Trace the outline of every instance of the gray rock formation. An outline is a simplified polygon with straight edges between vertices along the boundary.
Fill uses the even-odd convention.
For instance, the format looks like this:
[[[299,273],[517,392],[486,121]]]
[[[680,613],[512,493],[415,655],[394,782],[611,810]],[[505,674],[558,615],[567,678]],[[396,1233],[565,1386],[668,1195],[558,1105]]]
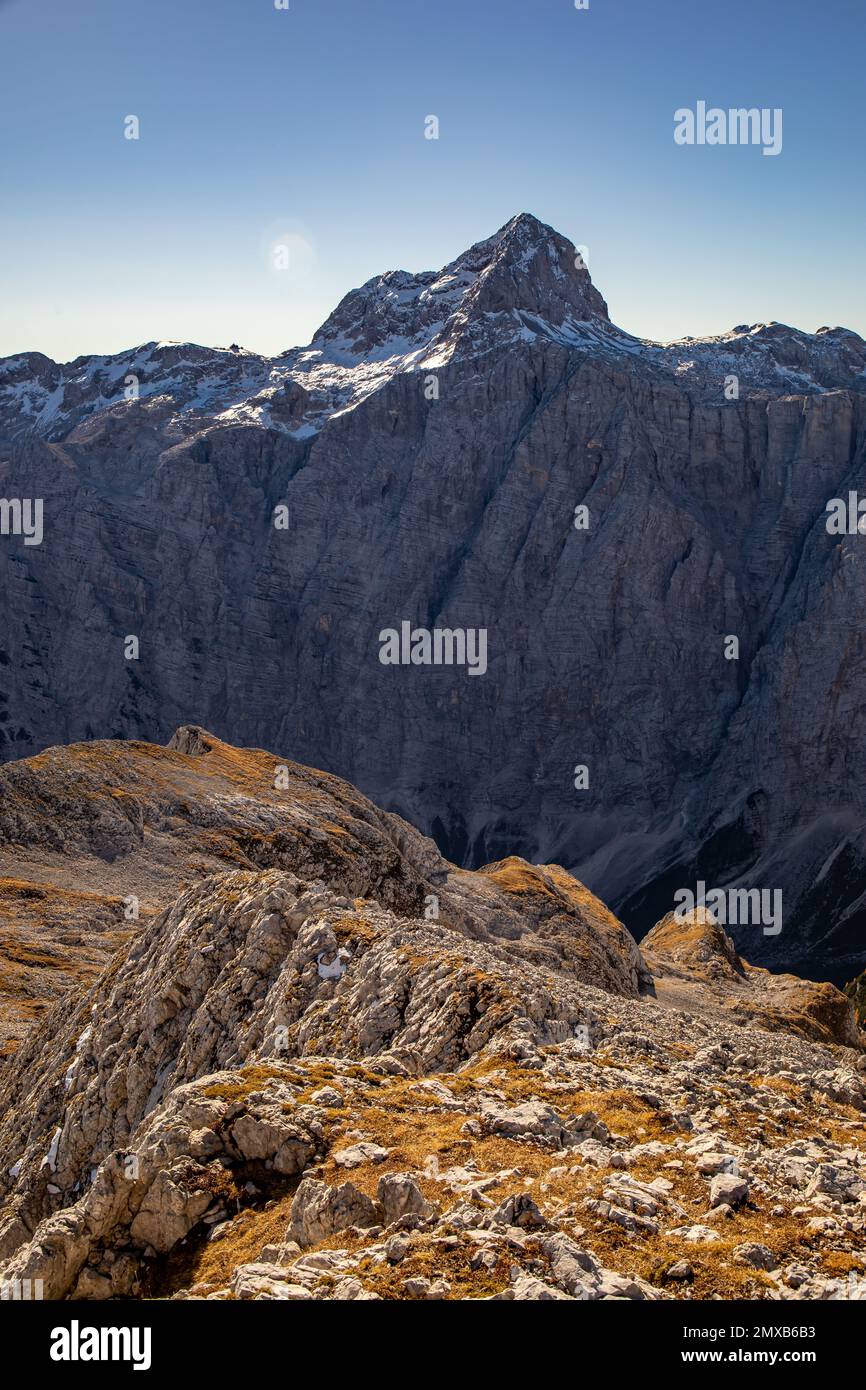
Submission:
[[[384,815],[366,846],[356,837],[345,859],[374,891],[355,898],[283,868],[215,872],[182,894],[117,956],[90,990],[71,989],[0,1072],[0,1291],[40,1285],[44,1298],[84,1300],[149,1297],[314,1300],[480,1298],[520,1300],[698,1297],[857,1298],[866,1222],[865,1077],[857,1049],[720,1019],[695,986],[687,1010],[633,990],[634,945],[620,927],[603,938],[611,963],[602,988],[582,977],[572,961],[600,949],[591,914],[572,914],[572,955],[532,957],[533,893],[522,893],[526,932],[499,938],[484,929],[485,875],[458,873],[466,913],[478,899],[477,930],[401,911]],[[291,795],[299,827],[312,816],[310,785],[297,775]],[[187,748],[210,741],[200,732],[176,740]],[[168,761],[212,756],[170,751]],[[410,861],[396,881],[411,884]]]
[[[119,946],[143,931],[161,909],[174,904],[183,887],[229,868],[251,871],[277,868],[324,883],[349,901],[367,895],[401,915],[439,920],[475,939],[508,940],[514,954],[634,997],[650,978],[632,936],[605,906],[559,866],[535,867],[513,857],[472,873],[445,862],[433,843],[396,816],[383,812],[341,779],[298,766],[262,750],[231,748],[199,728],[185,726],[172,737],[169,748],[101,741],[64,748],[0,767],[0,1048],[6,1052],[71,983],[91,983]],[[338,979],[344,962],[330,938],[321,944],[331,976]]]
[[[234,743],[263,745],[342,775],[435,837],[449,858],[473,866],[511,854],[566,864],[639,934],[673,907],[673,892],[696,881],[783,890],[784,928],[772,937],[754,923],[727,927],[747,958],[845,978],[862,966],[866,864],[866,743],[862,729],[864,536],[827,534],[825,504],[865,485],[864,342],[840,327],[807,334],[778,324],[739,326],[723,336],[658,346],[616,329],[569,241],[525,214],[436,274],[384,274],[346,297],[309,346],[274,358],[167,343],[60,366],[30,353],[0,363],[0,489],[5,497],[44,499],[44,541],[0,536],[0,739],[7,760],[74,739],[129,736],[164,742],[179,723],[200,722]],[[382,665],[379,634],[406,621],[418,628],[486,629],[487,672],[473,680],[465,667]],[[739,659],[725,659],[727,636],[739,638]],[[125,659],[126,637],[139,638],[138,659]],[[588,768],[588,787],[574,789],[576,766]],[[575,507],[586,506],[586,529],[575,529]],[[287,506],[287,530],[273,524],[279,506]]]

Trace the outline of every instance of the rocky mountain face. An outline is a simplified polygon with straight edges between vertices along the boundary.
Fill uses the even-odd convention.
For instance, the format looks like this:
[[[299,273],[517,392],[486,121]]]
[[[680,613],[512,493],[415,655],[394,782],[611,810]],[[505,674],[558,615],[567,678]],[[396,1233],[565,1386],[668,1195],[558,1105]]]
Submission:
[[[864,537],[827,533],[826,503],[863,486],[866,343],[841,327],[806,334],[779,324],[740,325],[720,337],[654,345],[618,329],[570,241],[524,214],[437,273],[391,272],[348,294],[308,346],[276,357],[163,343],[61,366],[31,353],[0,362],[0,493],[45,500],[42,544],[0,535],[0,733],[3,757],[13,761],[55,744],[102,737],[166,741],[175,727],[195,719],[233,742],[283,748],[299,761],[338,773],[433,837],[447,858],[470,868],[511,855],[566,865],[639,936],[673,907],[676,890],[697,883],[783,891],[783,930],[771,935],[757,922],[725,924],[746,958],[843,981],[862,969],[866,870],[866,740],[862,737]],[[409,628],[486,631],[486,671],[473,680],[467,667],[381,663],[381,632]]]
[[[859,1298],[866,1212],[865,1059],[849,1002],[831,987],[754,972],[702,910],[656,925],[644,956],[620,922],[564,869],[511,859],[471,872],[447,863],[430,841],[335,777],[291,764],[261,750],[232,748],[196,726],[181,728],[167,747],[99,742],[42,754],[2,769],[2,861],[0,901],[24,888],[102,894],[101,911],[136,894],[147,909],[94,982],[74,980],[0,1070],[0,1283],[55,1298],[364,1299]],[[82,937],[100,930],[82,914]]]

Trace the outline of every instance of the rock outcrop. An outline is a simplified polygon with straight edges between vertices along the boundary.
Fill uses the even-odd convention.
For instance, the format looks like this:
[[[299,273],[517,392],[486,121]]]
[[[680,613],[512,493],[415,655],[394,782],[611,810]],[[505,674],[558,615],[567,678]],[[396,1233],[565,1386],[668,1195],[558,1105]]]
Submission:
[[[564,870],[511,859],[474,873],[449,866],[427,840],[335,778],[290,765],[276,790],[273,754],[230,748],[199,728],[183,728],[169,749],[132,745],[105,744],[56,751],[7,769],[23,858],[55,853],[54,867],[90,861],[95,844],[121,875],[154,863],[178,875],[208,829],[211,856],[231,858],[221,803],[241,819],[249,847],[260,832],[283,861],[189,871],[194,881],[134,933],[90,988],[73,984],[0,1071],[0,1285],[14,1289],[38,1280],[47,1298],[466,1299],[850,1298],[860,1286],[866,1218],[865,1078],[862,1052],[848,1045],[851,1007],[842,995],[839,1016],[787,999],[794,982],[781,981],[774,1019],[761,1019],[777,982],[749,968],[711,921],[658,924],[646,962],[619,922]],[[64,819],[31,793],[46,764],[63,790]],[[137,833],[109,857],[108,795]],[[729,1009],[727,991],[749,987],[748,1008]],[[673,977],[690,991],[677,997],[663,987]],[[432,885],[440,916],[425,916]],[[655,952],[659,971],[654,990],[647,965]]]
[[[432,843],[399,817],[383,812],[345,782],[258,749],[234,749],[197,726],[177,729],[167,749],[143,743],[99,742],[49,750],[33,758],[0,766],[0,1035],[8,1050],[26,1034],[32,1023],[73,981],[91,982],[112,955],[188,885],[226,868],[288,870],[305,880],[321,880],[345,895],[370,897],[400,915],[438,920],[477,939],[508,940],[515,954],[624,994],[636,995],[648,976],[632,936],[605,906],[559,866],[532,866],[515,857],[470,873],[446,861]]]
[[[731,939],[707,909],[698,908],[681,916],[672,911],[643,938],[642,953],[653,976],[656,995],[699,1010],[713,1010],[720,1019],[729,1017],[742,1021],[753,1021],[763,1028],[777,1028],[828,1041],[837,1041],[854,1048],[861,1046],[856,1016],[848,997],[830,983],[816,983],[788,974],[771,973],[746,962],[737,953]]]
[[[827,501],[865,490],[864,340],[840,327],[806,333],[772,322],[661,346],[618,330],[571,243],[524,214],[438,272],[389,272],[348,295],[308,346],[276,357],[163,343],[61,366],[30,353],[0,363],[0,484],[5,497],[44,499],[44,538],[38,547],[13,534],[0,541],[0,743],[6,760],[92,737],[165,739],[193,718],[236,742],[287,748],[297,760],[337,772],[432,836],[449,859],[472,868],[512,853],[572,870],[640,935],[671,908],[674,891],[697,880],[784,890],[784,930],[774,938],[737,927],[736,944],[750,959],[845,980],[862,968],[866,866],[866,742],[862,735],[860,614],[866,606],[863,536],[827,533]],[[423,628],[486,629],[489,658],[483,679],[451,667],[383,666],[379,635],[405,621]]]
[[[845,985],[845,993],[852,1003],[858,1024],[861,1029],[866,1029],[866,972],[862,972],[859,976]]]

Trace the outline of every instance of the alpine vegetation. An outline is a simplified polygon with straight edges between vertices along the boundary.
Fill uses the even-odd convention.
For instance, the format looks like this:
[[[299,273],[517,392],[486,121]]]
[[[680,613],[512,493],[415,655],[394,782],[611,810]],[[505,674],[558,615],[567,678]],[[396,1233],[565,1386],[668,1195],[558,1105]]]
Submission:
[[[38,1288],[45,1300],[608,1300],[849,1298],[866,1236],[866,1084],[852,1002],[834,986],[754,968],[703,906],[661,919],[639,945],[599,897],[559,866],[509,856],[472,872],[455,866],[409,822],[379,808],[348,783],[259,749],[231,747],[200,726],[182,726],[164,748],[139,741],[91,741],[0,767],[0,888],[0,918],[20,917],[17,941],[0,943],[16,992],[0,995],[5,1062],[0,1070],[0,1289]],[[111,1316],[105,1328],[60,1324],[51,1354],[59,1359],[147,1361],[149,1342]],[[123,921],[119,893],[136,885],[148,909],[142,924]],[[64,984],[40,962],[62,948],[73,979]],[[81,924],[72,945],[62,906],[70,900]],[[22,1038],[33,1005],[57,1005]],[[96,853],[104,864],[105,896],[94,893]],[[111,919],[126,937],[105,941]]]

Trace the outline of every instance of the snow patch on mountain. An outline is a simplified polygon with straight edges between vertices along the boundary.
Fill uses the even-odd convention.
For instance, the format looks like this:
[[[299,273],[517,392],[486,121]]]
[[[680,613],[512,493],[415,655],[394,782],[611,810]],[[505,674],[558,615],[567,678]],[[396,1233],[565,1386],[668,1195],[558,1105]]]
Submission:
[[[613,360],[626,356],[672,381],[721,399],[726,378],[736,377],[740,393],[766,395],[821,392],[861,386],[866,374],[866,342],[848,329],[823,327],[811,335],[778,323],[739,325],[723,335],[683,339],[666,345],[635,337],[616,327],[572,243],[528,214],[519,214],[492,237],[473,246],[439,272],[389,271],[347,294],[308,344],[271,359],[237,347],[209,348],[168,340],[148,343],[117,355],[83,357],[62,366],[35,352],[0,360],[0,441],[32,435],[59,441],[81,424],[105,413],[127,412],[164,398],[169,406],[167,426],[175,435],[214,426],[254,426],[303,440],[317,433],[329,420],[353,409],[400,374],[437,371],[460,359],[480,357],[508,346],[545,340],[560,347]]]

